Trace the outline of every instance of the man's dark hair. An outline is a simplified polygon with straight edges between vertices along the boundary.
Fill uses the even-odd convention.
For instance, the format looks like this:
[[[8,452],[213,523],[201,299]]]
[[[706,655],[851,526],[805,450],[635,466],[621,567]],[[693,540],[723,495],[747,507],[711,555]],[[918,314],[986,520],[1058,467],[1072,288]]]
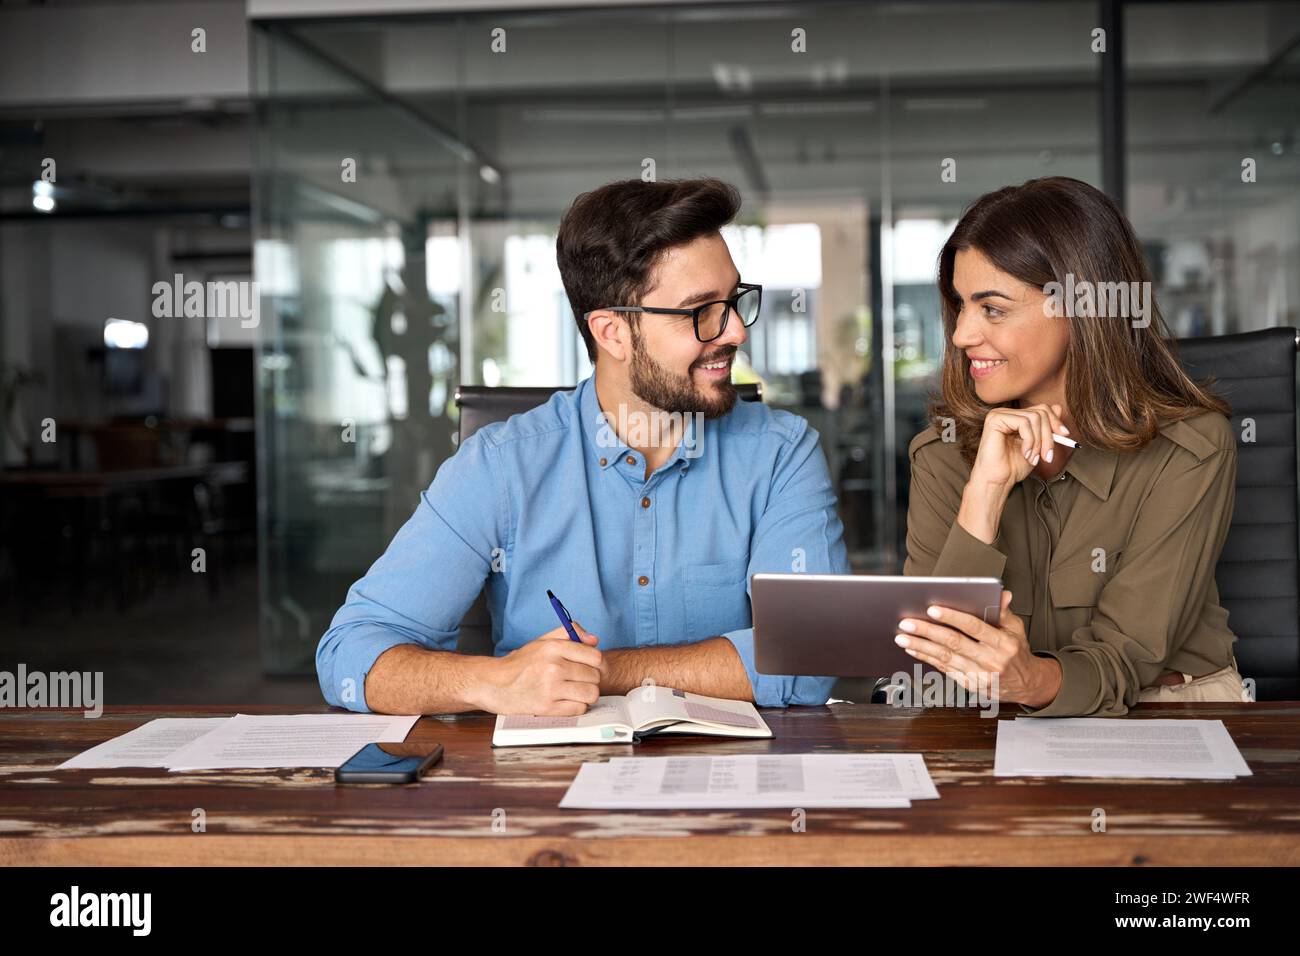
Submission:
[[[561,220],[557,240],[557,259],[562,281],[590,359],[594,364],[598,350],[583,314],[600,308],[637,305],[653,283],[655,269],[666,250],[716,232],[734,219],[742,203],[737,188],[714,177],[650,182],[637,179],[613,182],[577,196]]]

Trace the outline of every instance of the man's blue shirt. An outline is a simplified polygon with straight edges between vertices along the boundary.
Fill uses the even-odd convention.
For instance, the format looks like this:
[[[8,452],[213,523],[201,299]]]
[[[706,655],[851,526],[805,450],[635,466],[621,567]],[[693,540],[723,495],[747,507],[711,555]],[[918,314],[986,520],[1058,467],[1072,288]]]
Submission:
[[[814,430],[799,416],[740,400],[726,417],[694,422],[671,459],[645,479],[645,460],[602,421],[593,378],[531,411],[479,429],[442,465],[411,516],[363,578],[354,583],[317,647],[317,674],[327,702],[366,713],[364,679],[380,654],[402,642],[454,652],[461,619],[486,584],[495,655],[505,655],[560,624],[545,594],[550,588],[604,650],[692,643],[720,635],[732,642],[748,674],[757,706],[825,703],[834,678],[766,675],[755,672],[749,577],[758,572],[848,573],[848,567],[831,479]]]

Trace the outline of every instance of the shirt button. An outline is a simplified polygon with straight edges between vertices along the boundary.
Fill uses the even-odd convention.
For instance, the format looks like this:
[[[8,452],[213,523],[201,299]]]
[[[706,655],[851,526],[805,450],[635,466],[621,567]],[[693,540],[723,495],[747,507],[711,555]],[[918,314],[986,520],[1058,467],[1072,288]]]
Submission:
[[[631,456],[627,456],[625,460],[627,464],[632,465],[636,464],[635,458]]]
[[[646,586],[649,582],[649,578],[643,575],[638,578],[638,584],[641,586]]]
[[[642,497],[641,504],[643,508],[649,508],[652,500],[648,497]]]
[[[606,458],[603,457],[599,459],[599,463],[602,467],[606,466],[607,462]]]

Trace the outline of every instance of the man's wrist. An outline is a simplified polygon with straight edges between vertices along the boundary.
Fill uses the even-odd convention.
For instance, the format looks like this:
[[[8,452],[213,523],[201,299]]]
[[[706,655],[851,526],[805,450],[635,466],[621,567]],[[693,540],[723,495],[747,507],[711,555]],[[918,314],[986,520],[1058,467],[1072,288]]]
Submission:
[[[602,651],[601,679],[599,685],[601,696],[614,696],[624,694],[636,684],[627,687],[628,682],[622,673],[620,662],[627,653],[626,649],[616,650]]]
[[[495,678],[500,666],[500,658],[477,655],[465,655],[460,663],[460,695],[471,708],[496,713],[500,711],[497,705],[497,687]]]

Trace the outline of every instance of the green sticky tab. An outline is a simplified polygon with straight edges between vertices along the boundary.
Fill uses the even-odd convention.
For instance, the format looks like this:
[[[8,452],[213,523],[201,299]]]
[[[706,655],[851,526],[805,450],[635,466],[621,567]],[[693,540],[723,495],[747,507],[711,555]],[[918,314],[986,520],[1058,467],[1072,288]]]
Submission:
[[[616,735],[615,729],[610,727],[605,727],[600,730],[603,739],[613,739]]]

